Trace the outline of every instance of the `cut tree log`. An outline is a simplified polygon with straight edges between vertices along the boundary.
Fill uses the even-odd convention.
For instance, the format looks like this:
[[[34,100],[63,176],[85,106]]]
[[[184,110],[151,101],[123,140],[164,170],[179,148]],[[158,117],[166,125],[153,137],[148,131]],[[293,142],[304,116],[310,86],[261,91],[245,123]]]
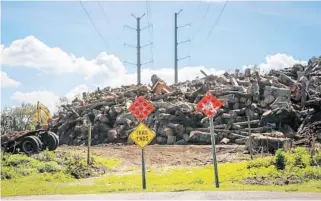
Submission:
[[[286,138],[282,137],[283,138],[277,137],[272,137],[266,136],[259,134],[252,134],[252,144],[253,150],[257,152],[261,152],[263,148],[263,152],[275,153],[276,150],[280,148],[284,149],[286,151],[293,147],[293,139]],[[249,140],[251,139],[248,139],[246,143],[246,149],[249,150]]]
[[[175,144],[176,140],[176,136],[168,136],[167,139],[167,145],[171,145]]]

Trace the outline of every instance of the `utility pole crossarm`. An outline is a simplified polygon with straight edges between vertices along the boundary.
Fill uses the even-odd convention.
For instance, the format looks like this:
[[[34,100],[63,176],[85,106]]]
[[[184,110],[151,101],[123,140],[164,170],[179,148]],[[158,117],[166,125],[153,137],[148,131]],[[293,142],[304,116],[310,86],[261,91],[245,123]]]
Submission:
[[[191,24],[186,24],[184,25],[176,27],[178,28],[182,28],[187,26],[191,26]]]
[[[144,30],[150,27],[153,27],[153,25],[151,24],[143,28],[140,29],[143,30]]]
[[[133,14],[131,12],[131,16],[136,19],[138,18]]]
[[[129,64],[136,66],[137,64],[132,63],[127,61],[124,61],[124,63]]]
[[[179,58],[178,61],[181,60],[188,58],[192,58],[190,56],[186,56],[186,57]]]
[[[140,65],[144,65],[154,62],[154,60],[153,60],[146,62]]]
[[[148,43],[150,44],[147,44],[143,46],[140,47],[142,48],[153,45],[153,43]]]
[[[133,48],[138,48],[136,46],[128,44],[125,43],[124,46],[132,47]]]
[[[177,44],[177,45],[188,42],[191,42],[190,38],[189,40],[182,41],[178,43]]]
[[[136,30],[136,29],[127,25],[124,25],[124,28],[128,28],[129,29],[137,31]]]

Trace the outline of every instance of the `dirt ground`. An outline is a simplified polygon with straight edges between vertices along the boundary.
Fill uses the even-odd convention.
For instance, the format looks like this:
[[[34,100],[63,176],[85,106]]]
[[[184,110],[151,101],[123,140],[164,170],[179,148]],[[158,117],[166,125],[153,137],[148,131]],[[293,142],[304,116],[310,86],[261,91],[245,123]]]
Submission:
[[[213,158],[211,145],[172,145],[168,146],[164,145],[149,145],[144,151],[146,167],[150,168],[173,167],[198,167],[210,164],[212,164],[212,158]],[[95,146],[91,147],[91,152],[100,155],[107,157],[120,159],[122,162],[122,169],[139,168],[141,167],[141,154],[142,150],[135,145],[107,145],[103,146]],[[217,145],[216,149],[217,151],[217,159],[219,163],[225,162],[246,160],[250,158],[249,155],[244,153],[244,146],[240,145]],[[60,146],[58,150],[75,150],[83,152],[87,152],[87,147],[83,146]]]

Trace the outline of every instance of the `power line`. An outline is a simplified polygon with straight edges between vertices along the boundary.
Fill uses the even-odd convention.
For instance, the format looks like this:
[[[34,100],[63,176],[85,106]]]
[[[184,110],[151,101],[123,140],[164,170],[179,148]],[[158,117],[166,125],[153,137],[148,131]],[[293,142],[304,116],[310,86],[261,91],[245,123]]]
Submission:
[[[205,19],[211,6],[211,4],[208,4],[207,7],[206,11],[202,19],[203,21]]]
[[[148,22],[150,26],[150,23],[152,20],[152,14],[151,16],[152,12],[150,2],[149,0],[147,1],[146,2],[146,7],[148,14],[147,12],[148,20],[149,22]],[[152,41],[153,39],[153,26],[151,26],[150,36]]]
[[[216,20],[209,33],[207,39],[209,38],[213,30],[218,23],[219,20],[222,14],[226,7],[228,1],[225,1],[224,5],[221,10],[219,14],[217,19]]]
[[[98,33],[101,38],[105,43],[108,47],[108,43],[106,39],[105,41],[105,39],[102,35],[101,33],[96,26],[93,20],[92,19],[84,6],[81,1],[79,1],[81,5],[87,16]]]
[[[197,8],[195,9],[193,17],[194,16],[196,16],[203,2],[201,0],[198,4]],[[197,21],[195,17],[194,20],[191,24],[197,23],[195,22]]]
[[[100,2],[99,1],[97,2],[100,8],[103,13],[104,17],[108,24],[109,22],[109,21],[105,12]]]
[[[200,5],[204,2],[200,1],[198,4],[197,8],[195,12],[197,12],[200,7]]]
[[[148,26],[152,25],[151,24],[150,21],[151,23],[151,8],[149,0],[147,1],[145,1],[146,7],[147,18],[148,22]],[[149,31],[150,43],[154,42],[153,41],[153,26],[151,26],[150,28],[149,26]],[[151,60],[153,60],[153,47],[151,44],[150,48],[151,56]]]
[[[194,34],[193,39],[197,36],[199,32],[203,22],[205,19],[210,9],[211,5],[212,4],[208,4],[206,9],[205,14],[204,14],[199,26],[198,27],[198,28],[195,35]]]

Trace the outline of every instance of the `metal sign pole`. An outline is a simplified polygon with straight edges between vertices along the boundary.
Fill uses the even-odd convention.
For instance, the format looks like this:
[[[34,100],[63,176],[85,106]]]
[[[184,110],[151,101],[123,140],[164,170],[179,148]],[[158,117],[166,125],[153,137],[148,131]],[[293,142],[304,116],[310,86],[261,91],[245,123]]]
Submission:
[[[216,188],[219,188],[219,180],[217,164],[216,153],[215,139],[214,128],[213,117],[209,117],[210,123],[210,129],[211,139],[212,147],[213,161],[215,177],[215,180]]]
[[[145,167],[144,154],[144,150],[143,148],[141,153],[142,157],[142,181],[143,189],[146,189],[146,182]]]
[[[156,135],[145,125],[142,121],[148,117],[149,115],[155,108],[152,103],[146,100],[143,96],[140,96],[136,98],[136,100],[130,106],[128,109],[131,114],[136,117],[139,122],[140,122],[138,126],[134,129],[129,136],[129,138],[135,142],[142,150],[141,154],[142,168],[142,183],[143,189],[146,189],[146,179],[145,166],[144,151],[144,147],[148,145]]]
[[[91,122],[89,123],[88,136],[88,142],[87,146],[88,144],[87,157],[87,165],[90,165],[90,153],[91,139]]]
[[[248,126],[249,132],[248,130],[249,136],[249,148],[251,160],[253,160],[253,153],[252,142],[251,131],[250,120],[249,116],[247,116],[248,122]]]

